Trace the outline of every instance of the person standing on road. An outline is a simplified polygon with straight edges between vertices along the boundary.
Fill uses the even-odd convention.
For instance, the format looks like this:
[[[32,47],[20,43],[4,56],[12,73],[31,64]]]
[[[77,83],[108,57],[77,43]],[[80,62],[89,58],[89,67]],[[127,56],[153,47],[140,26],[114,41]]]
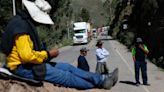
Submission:
[[[66,63],[60,63],[50,62],[51,59],[57,57],[59,54],[59,50],[56,48],[52,48],[51,50],[47,51],[42,49],[41,46],[36,30],[36,26],[39,24],[54,24],[49,15],[47,14],[50,12],[51,8],[50,4],[47,1],[43,0],[22,0],[23,5],[25,6],[25,10],[24,10],[20,12],[10,20],[2,36],[1,50],[7,57],[6,63],[6,67],[13,73],[19,76],[31,79],[50,82],[50,83],[57,84],[67,87],[80,89],[84,89],[99,88],[109,89],[115,85],[118,79],[118,70],[117,68],[111,73],[107,75],[103,75],[95,73],[84,71]]]
[[[99,39],[96,45],[97,46],[96,53],[97,63],[96,68],[96,72],[102,74],[107,74],[109,70],[106,64],[108,56],[109,56],[109,52],[104,48],[101,46],[103,46],[103,42],[100,40]]]
[[[135,46],[132,50],[132,54],[134,62],[135,74],[136,85],[139,86],[140,85],[139,76],[139,72],[141,68],[143,83],[143,85],[151,85],[146,81],[148,81],[147,74],[147,62],[145,60],[146,57],[149,52],[149,51],[146,45],[145,45],[140,37],[136,38],[136,40]]]
[[[88,51],[90,50],[85,47],[84,47],[80,49],[80,54],[78,58],[78,62],[77,67],[85,71],[89,71],[90,69],[87,61],[85,57],[87,55],[87,51]]]

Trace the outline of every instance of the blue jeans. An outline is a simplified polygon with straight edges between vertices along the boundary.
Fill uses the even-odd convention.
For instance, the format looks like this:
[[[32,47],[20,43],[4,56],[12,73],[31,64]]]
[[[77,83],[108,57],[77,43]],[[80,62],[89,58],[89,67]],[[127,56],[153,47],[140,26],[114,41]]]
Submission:
[[[147,82],[147,65],[145,61],[135,61],[135,75],[136,83],[140,83],[139,78],[139,74],[141,68],[142,77],[143,81],[143,84],[146,84]]]
[[[57,63],[56,65],[52,65],[48,63],[46,65],[47,70],[46,71],[45,81],[52,82],[50,83],[57,84],[67,87],[82,89],[88,89],[97,87],[101,86],[102,82],[103,82],[102,77],[100,74],[93,73],[91,72],[87,72],[80,69],[76,68],[73,66],[69,64],[65,63]],[[24,77],[33,79],[33,77],[32,70],[30,69],[26,69],[22,66],[19,66],[16,70],[15,72],[16,74]]]

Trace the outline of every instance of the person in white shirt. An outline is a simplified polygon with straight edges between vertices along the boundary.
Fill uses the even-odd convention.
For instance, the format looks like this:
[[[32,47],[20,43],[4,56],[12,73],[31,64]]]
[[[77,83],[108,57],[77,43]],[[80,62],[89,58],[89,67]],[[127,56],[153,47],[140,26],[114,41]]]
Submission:
[[[109,53],[106,49],[102,47],[103,43],[101,40],[99,40],[96,45],[97,46],[96,53],[97,63],[96,68],[96,72],[102,74],[107,74],[109,70],[106,64],[109,54]]]

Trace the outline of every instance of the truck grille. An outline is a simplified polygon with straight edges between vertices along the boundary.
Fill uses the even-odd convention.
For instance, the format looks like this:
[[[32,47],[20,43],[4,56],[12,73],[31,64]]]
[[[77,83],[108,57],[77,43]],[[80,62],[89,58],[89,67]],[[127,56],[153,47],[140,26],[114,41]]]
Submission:
[[[76,38],[83,38],[83,36],[81,34],[80,36],[76,36]]]

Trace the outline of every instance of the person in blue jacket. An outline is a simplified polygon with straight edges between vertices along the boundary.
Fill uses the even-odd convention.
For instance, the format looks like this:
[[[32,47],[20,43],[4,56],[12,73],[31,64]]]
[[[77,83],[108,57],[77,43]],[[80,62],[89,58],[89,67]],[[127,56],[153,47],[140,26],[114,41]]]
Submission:
[[[78,62],[77,67],[83,70],[88,71],[90,70],[88,63],[85,57],[87,55],[87,51],[88,51],[90,50],[85,47],[84,47],[80,49],[80,54],[78,58]]]

